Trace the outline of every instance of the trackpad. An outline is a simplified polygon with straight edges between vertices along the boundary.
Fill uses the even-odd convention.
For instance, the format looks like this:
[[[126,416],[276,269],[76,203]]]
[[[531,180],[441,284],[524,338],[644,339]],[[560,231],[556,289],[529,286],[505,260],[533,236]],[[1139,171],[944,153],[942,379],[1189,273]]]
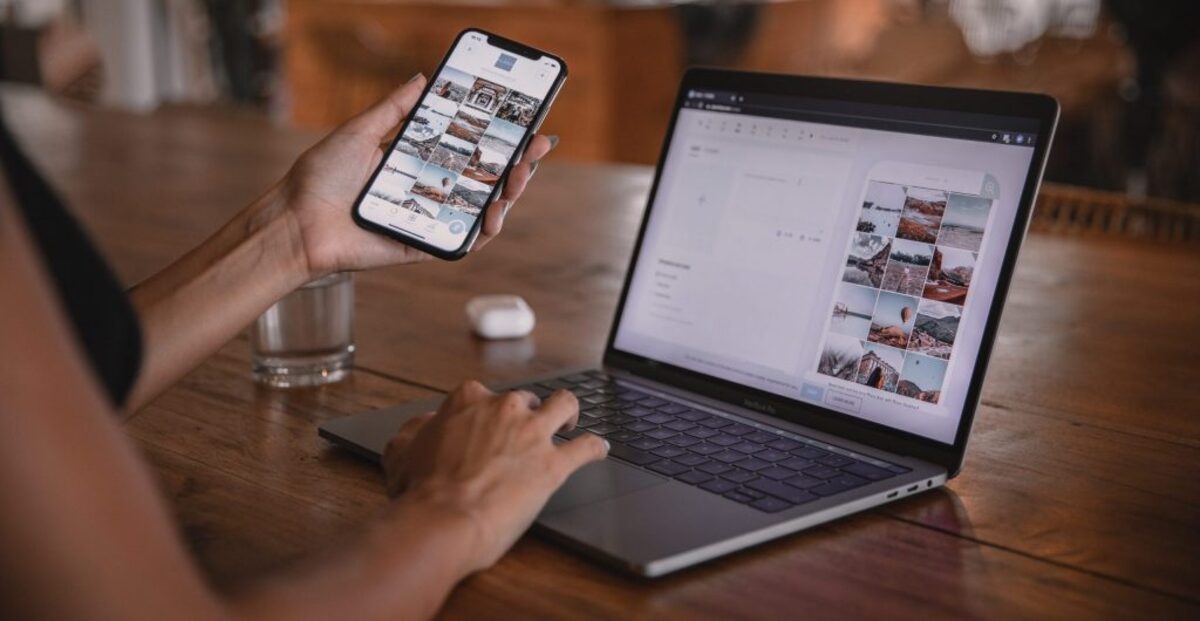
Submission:
[[[550,499],[540,514],[548,515],[629,493],[633,491],[667,482],[665,479],[612,460],[605,460],[585,466],[571,475],[566,482]]]

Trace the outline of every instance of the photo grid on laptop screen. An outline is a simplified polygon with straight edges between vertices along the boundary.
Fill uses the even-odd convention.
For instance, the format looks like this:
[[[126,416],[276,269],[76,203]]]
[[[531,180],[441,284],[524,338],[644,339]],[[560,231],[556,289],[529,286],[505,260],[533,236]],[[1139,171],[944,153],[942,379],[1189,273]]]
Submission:
[[[806,114],[804,103],[755,105],[755,95],[693,90],[680,112],[614,341],[616,349],[802,401],[945,443],[954,441],[1019,202],[1033,159],[1037,124],[1030,119],[955,118],[951,124],[915,123],[896,112],[893,125],[875,106],[870,115]]]

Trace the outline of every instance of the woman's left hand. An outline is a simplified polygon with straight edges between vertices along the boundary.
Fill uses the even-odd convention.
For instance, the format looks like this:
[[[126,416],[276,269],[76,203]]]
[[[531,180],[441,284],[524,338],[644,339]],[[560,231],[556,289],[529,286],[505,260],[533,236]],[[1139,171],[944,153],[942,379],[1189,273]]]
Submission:
[[[396,130],[415,105],[426,83],[424,76],[418,75],[377,104],[340,126],[301,156],[278,187],[286,212],[294,223],[310,279],[337,271],[351,271],[426,260],[430,255],[378,234],[364,230],[353,221],[351,211],[354,202],[383,157]],[[519,164],[513,167],[501,197],[488,206],[481,232],[473,247],[475,251],[499,234],[510,207],[522,193],[538,162],[555,145],[555,140],[538,134],[532,138]]]

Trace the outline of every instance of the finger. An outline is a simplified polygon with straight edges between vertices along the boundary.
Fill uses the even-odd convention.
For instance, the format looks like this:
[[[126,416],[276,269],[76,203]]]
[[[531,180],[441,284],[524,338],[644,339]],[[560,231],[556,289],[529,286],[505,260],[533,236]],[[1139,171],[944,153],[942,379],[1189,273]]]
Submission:
[[[511,203],[506,200],[497,200],[491,204],[484,216],[484,220],[481,229],[479,238],[474,248],[476,249],[481,248],[492,238],[498,235],[501,231]]]
[[[559,458],[558,464],[560,477],[564,479],[571,474],[586,464],[604,459],[607,455],[609,450],[609,443],[598,435],[591,433],[586,433],[558,446],[557,451]]]
[[[363,134],[378,142],[382,140],[395,129],[408,114],[416,103],[426,83],[425,77],[421,74],[417,74],[406,83],[390,93],[379,102],[348,121],[344,128],[352,132]]]
[[[542,158],[546,156],[557,142],[557,137],[548,137],[537,134],[530,142],[519,164],[513,167],[509,175],[502,197],[514,202],[523,192],[529,180],[532,176]]]
[[[553,393],[543,401],[539,410],[538,418],[547,436],[551,435],[563,429],[573,428],[578,421],[579,407],[578,401],[573,393],[560,389]]]
[[[439,409],[439,412],[451,413],[463,410],[469,406],[484,400],[495,394],[476,380],[468,380],[450,393]]]
[[[407,421],[401,426],[396,435],[392,437],[388,444],[385,452],[390,455],[402,453],[430,420],[435,416],[436,412],[431,411],[413,418]]]

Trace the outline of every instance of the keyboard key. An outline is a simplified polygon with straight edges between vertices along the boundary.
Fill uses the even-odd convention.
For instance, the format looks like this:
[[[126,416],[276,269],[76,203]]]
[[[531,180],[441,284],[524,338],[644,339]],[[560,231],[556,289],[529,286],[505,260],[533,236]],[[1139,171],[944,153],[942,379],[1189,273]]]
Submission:
[[[733,469],[720,475],[723,478],[738,483],[743,483],[755,479],[757,475],[751,472],[737,468],[733,468]]]
[[[800,474],[784,480],[785,483],[801,489],[807,489],[826,484],[824,480]]]
[[[764,497],[766,495],[761,492],[742,486],[738,491],[746,495],[756,499]]]
[[[746,459],[746,456],[740,453],[726,450],[720,453],[717,453],[711,456],[714,459],[727,464],[738,462]]]
[[[666,428],[676,431],[682,432],[696,427],[695,424],[687,421],[679,420],[674,420],[663,425]]]
[[[647,466],[650,470],[672,477],[683,473],[689,470],[686,466],[667,460],[663,460]]]
[[[642,420],[658,425],[670,422],[676,420],[674,416],[659,412],[643,417]]]
[[[767,444],[768,447],[780,451],[790,451],[803,445],[798,442],[785,438],[780,438]]]
[[[861,462],[857,462],[843,468],[842,471],[848,473],[859,476],[872,481],[882,480],[894,476],[892,472],[872,465]]]
[[[664,440],[679,434],[676,432],[666,429],[659,428],[644,432],[645,436],[659,440]]]
[[[719,429],[733,424],[732,421],[719,417],[714,416],[697,421],[700,425],[713,429]]]
[[[690,451],[702,455],[711,455],[723,451],[724,449],[718,446],[706,443],[702,443],[689,448]]]
[[[632,390],[628,390],[621,392],[618,396],[619,400],[627,402],[637,402],[650,397],[647,394]]]
[[[634,406],[632,407],[625,407],[622,411],[629,416],[638,417],[643,417],[653,413],[655,411],[638,406]]]
[[[587,429],[592,433],[599,435],[605,435],[623,430],[619,427],[606,422],[602,422],[598,424],[590,427]]]
[[[709,438],[707,442],[721,446],[731,446],[739,443],[741,441],[736,437],[723,434],[719,434],[719,435]]]
[[[675,446],[684,447],[688,447],[700,443],[701,440],[684,434],[680,434],[666,439],[666,442]]]
[[[582,398],[582,402],[595,405],[603,404],[613,400],[612,396],[601,394],[598,394]]]
[[[674,458],[673,461],[675,461],[689,467],[696,467],[708,463],[712,463],[706,457],[690,452],[686,452],[685,454]]]
[[[795,472],[789,469],[778,466],[771,466],[771,467],[760,470],[758,474],[774,480],[782,480],[797,476]]]
[[[753,489],[784,500],[794,504],[799,504],[813,500],[819,497],[804,491],[770,479],[760,478],[746,484],[746,487]]]
[[[585,415],[580,415],[576,426],[585,429],[590,427],[601,423],[601,420],[591,416]]]
[[[754,428],[741,423],[735,423],[722,429],[722,433],[737,436],[743,436],[753,432]]]
[[[616,433],[610,434],[606,436],[607,439],[614,442],[627,443],[637,439],[641,437],[640,434],[627,430],[623,430]]]
[[[643,466],[660,460],[661,458],[650,453],[628,445],[620,444],[612,444],[609,451],[609,455],[632,463],[636,465]]]
[[[724,494],[737,488],[739,486],[732,482],[719,478],[717,478],[701,485],[700,488],[716,494]]]
[[[748,455],[763,451],[766,449],[758,444],[746,442],[741,442],[730,447],[731,449]]]
[[[829,496],[843,492],[866,484],[868,480],[851,475],[845,475],[829,480],[823,485],[810,488],[808,491],[819,496]]]
[[[629,423],[623,426],[626,430],[639,433],[643,433],[652,430],[657,429],[657,426],[640,420],[635,422]]]
[[[597,418],[607,418],[616,415],[616,411],[608,408],[600,407],[590,407],[582,409],[582,412]]]
[[[734,490],[727,493],[723,495],[724,497],[737,502],[745,504],[751,502],[753,498],[738,491]]]
[[[578,387],[589,389],[594,389],[602,387],[606,385],[606,382],[601,381],[592,379],[579,383]]]
[[[576,384],[588,381],[589,377],[582,373],[574,374],[562,377],[561,379],[572,384]]]
[[[833,468],[820,464],[816,464],[802,471],[803,473],[809,476],[821,479],[831,479],[841,475],[841,472]]]
[[[701,439],[709,438],[717,435],[721,432],[703,427],[696,427],[685,432],[687,435]]]
[[[697,485],[713,479],[712,475],[696,470],[690,470],[675,477],[676,480],[693,485]]]
[[[616,425],[624,425],[639,419],[624,414],[615,414],[605,418],[606,422]]]
[[[701,465],[696,469],[708,474],[717,475],[727,472],[734,468],[723,463],[710,461],[706,464]]]
[[[763,444],[773,441],[779,437],[774,434],[759,430],[745,436],[743,439],[747,441]]]
[[[774,497],[768,496],[753,501],[748,505],[763,512],[772,513],[779,512],[790,508],[794,505]]]
[[[695,422],[703,419],[709,416],[707,413],[695,410],[688,409],[685,411],[677,414],[677,418],[691,422]]]
[[[570,390],[576,397],[577,399],[581,400],[586,397],[592,396],[593,394],[597,394],[593,389],[587,388],[580,386],[573,386]]]
[[[750,457],[750,458],[737,463],[739,467],[749,470],[754,471],[762,470],[771,466],[772,465],[768,462],[760,460],[755,457]]]
[[[651,451],[654,454],[664,458],[673,458],[687,453],[687,450],[674,446],[667,445]]]
[[[658,407],[657,409],[662,412],[673,415],[688,411],[690,409],[683,405],[675,403],[670,403],[666,405]]]
[[[799,471],[804,469],[813,465],[811,461],[803,458],[795,457],[779,462],[779,464],[793,470]]]
[[[553,379],[540,382],[536,385],[553,390],[565,389],[571,387],[571,384],[558,379]]]
[[[664,444],[657,440],[650,438],[643,437],[628,443],[631,447],[645,451],[649,451],[660,447]]]
[[[606,381],[606,382],[610,380],[610,377],[605,372],[598,370],[586,371],[585,374],[595,379]]]
[[[807,446],[802,448],[791,451],[793,455],[810,460],[814,460],[830,454],[825,451],[812,447]]]
[[[779,462],[791,458],[790,453],[770,448],[756,454],[757,458],[772,462]]]
[[[644,399],[638,402],[643,406],[650,408],[658,408],[659,406],[667,404],[668,402],[662,399],[652,397]]]
[[[834,468],[841,468],[858,462],[854,459],[839,455],[831,455],[817,460],[818,462]]]

